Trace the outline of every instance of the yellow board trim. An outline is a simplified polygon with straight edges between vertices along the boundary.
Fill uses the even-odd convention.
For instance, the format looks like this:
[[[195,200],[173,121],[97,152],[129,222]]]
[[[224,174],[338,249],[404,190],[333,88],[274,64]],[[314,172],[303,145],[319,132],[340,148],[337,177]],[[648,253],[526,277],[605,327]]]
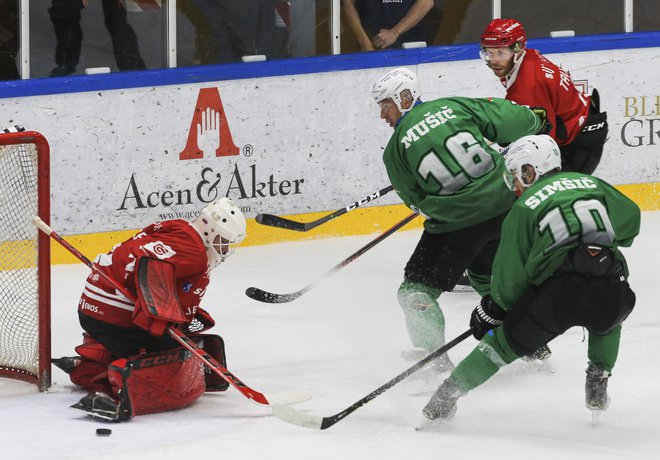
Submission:
[[[308,232],[298,232],[259,225],[252,218],[247,221],[247,238],[242,245],[246,246],[268,244],[280,242],[353,235],[361,235],[379,233],[389,228],[409,214],[410,210],[403,205],[358,208],[336,219],[330,221]],[[97,254],[106,252],[116,244],[128,239],[138,231],[137,229],[123,231],[67,236],[66,240],[92,260]],[[643,211],[660,210],[660,182],[656,183],[635,184],[616,186],[616,188],[637,203]],[[54,241],[51,246],[52,264],[63,264],[78,263],[79,261]],[[303,214],[287,215],[287,218],[303,222],[309,222],[325,216],[332,211]],[[420,229],[424,221],[419,217],[407,225],[403,230]]]
[[[260,225],[253,219],[247,219],[247,236],[241,246],[248,246],[268,244],[289,241],[305,240],[341,236],[379,233],[391,227],[411,213],[409,209],[403,205],[377,207],[359,208],[307,232],[299,232]],[[64,238],[86,256],[92,259],[98,254],[108,252],[115,244],[120,243],[133,236],[139,229],[132,230],[68,236]],[[51,242],[51,258],[52,264],[65,264],[78,263],[79,261],[65,249],[55,242]],[[329,214],[329,212],[319,212],[306,214],[286,215],[288,219],[297,220],[301,222],[309,222]],[[423,221],[420,217],[405,225],[404,230],[422,227]]]

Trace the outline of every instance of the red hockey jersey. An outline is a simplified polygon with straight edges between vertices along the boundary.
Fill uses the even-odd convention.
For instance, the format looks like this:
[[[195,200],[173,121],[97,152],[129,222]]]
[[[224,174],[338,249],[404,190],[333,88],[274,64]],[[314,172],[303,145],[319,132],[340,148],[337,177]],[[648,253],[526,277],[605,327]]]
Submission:
[[[129,292],[136,293],[134,274],[137,260],[141,257],[148,256],[167,260],[175,265],[176,292],[188,321],[193,318],[209,282],[209,266],[205,247],[200,236],[188,222],[183,220],[171,220],[152,224],[129,239],[114,247],[111,252],[97,256],[95,262],[113,278],[127,288]],[[88,277],[78,308],[79,312],[99,320],[119,326],[130,327],[134,325],[132,319],[134,303],[116,290],[100,276],[93,271]]]
[[[548,121],[553,125],[550,134],[556,141],[559,146],[570,144],[581,130],[588,116],[590,103],[590,97],[581,93],[574,85],[569,74],[548,60],[535,49],[527,49],[521,64],[508,76],[500,78],[507,91],[506,99],[532,107],[542,107],[547,110]]]

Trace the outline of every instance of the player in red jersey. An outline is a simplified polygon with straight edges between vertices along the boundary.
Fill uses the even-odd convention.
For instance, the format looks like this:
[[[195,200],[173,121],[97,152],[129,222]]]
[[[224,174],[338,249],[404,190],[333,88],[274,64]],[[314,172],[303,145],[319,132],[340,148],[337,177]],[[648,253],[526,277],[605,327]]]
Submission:
[[[201,361],[191,355],[165,333],[168,326],[175,325],[192,337],[210,354],[225,366],[223,341],[219,336],[199,333],[215,325],[211,316],[199,306],[208,284],[210,271],[232,254],[245,236],[246,222],[239,208],[229,198],[223,198],[204,208],[193,222],[174,220],[154,223],[96,259],[96,265],[125,287],[137,301],[128,298],[93,271],[88,277],[78,307],[79,320],[84,332],[83,344],[75,348],[80,356],[68,362],[71,381],[91,392],[72,407],[94,417],[112,421],[125,421],[136,415],[176,409],[190,404],[205,391],[224,391],[228,385],[213,374],[205,374]],[[152,290],[165,293],[170,308],[163,317],[153,318],[144,304]]]
[[[481,36],[481,56],[488,66],[501,81],[507,92],[506,98],[519,104],[544,108],[547,112],[547,119],[552,125],[551,135],[560,147],[562,160],[562,171],[571,171],[589,174],[593,173],[600,161],[608,132],[605,112],[600,112],[598,91],[594,89],[591,97],[583,94],[575,87],[568,72],[558,67],[534,49],[526,48],[527,39],[524,27],[516,19],[493,19]]]

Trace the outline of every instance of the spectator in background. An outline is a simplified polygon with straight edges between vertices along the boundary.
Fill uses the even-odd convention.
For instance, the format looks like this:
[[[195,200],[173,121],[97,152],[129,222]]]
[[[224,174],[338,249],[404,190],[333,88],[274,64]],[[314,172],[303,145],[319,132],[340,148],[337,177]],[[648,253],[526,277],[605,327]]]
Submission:
[[[18,0],[0,0],[0,80],[20,79],[20,75],[17,68],[16,59],[18,47]]]
[[[268,59],[288,56],[288,3],[280,0],[190,0],[183,3],[182,12],[197,27],[196,34],[197,54],[203,64],[209,64],[241,61],[242,57],[248,55],[265,55]]]
[[[56,36],[55,58],[56,66],[51,72],[51,76],[62,76],[74,74],[79,61],[82,45],[83,33],[80,25],[81,17],[80,11],[89,5],[89,0],[52,0],[49,12]],[[105,26],[111,36],[113,51],[117,67],[120,71],[131,70],[144,70],[146,66],[140,55],[137,37],[133,29],[127,21],[127,12],[121,0],[102,0],[103,13]]]
[[[433,7],[433,0],[402,0],[395,2],[384,0],[342,0],[343,10],[349,25],[355,36],[362,51],[370,51],[389,48],[400,48],[402,44],[408,42],[429,41],[420,22]]]
[[[61,76],[74,74],[80,58],[83,34],[80,24],[81,16],[80,11],[88,5],[88,0],[52,0],[51,7],[48,11],[52,22],[56,38],[55,53],[55,58],[56,66],[51,72],[51,76]]]
[[[146,66],[140,54],[137,37],[136,33],[127,20],[127,12],[123,2],[119,0],[102,0],[104,20],[106,28],[110,34],[112,41],[113,52],[117,66],[121,71],[130,70],[145,70]]]

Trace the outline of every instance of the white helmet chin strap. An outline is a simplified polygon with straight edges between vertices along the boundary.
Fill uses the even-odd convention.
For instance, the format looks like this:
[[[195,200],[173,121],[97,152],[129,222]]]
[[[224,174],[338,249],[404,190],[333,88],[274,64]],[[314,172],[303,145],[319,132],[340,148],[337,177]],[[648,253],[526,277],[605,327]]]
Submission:
[[[513,55],[513,66],[510,72],[505,76],[507,79],[512,78],[517,74],[522,63],[524,57],[526,53],[526,49],[524,49],[519,52]]]

